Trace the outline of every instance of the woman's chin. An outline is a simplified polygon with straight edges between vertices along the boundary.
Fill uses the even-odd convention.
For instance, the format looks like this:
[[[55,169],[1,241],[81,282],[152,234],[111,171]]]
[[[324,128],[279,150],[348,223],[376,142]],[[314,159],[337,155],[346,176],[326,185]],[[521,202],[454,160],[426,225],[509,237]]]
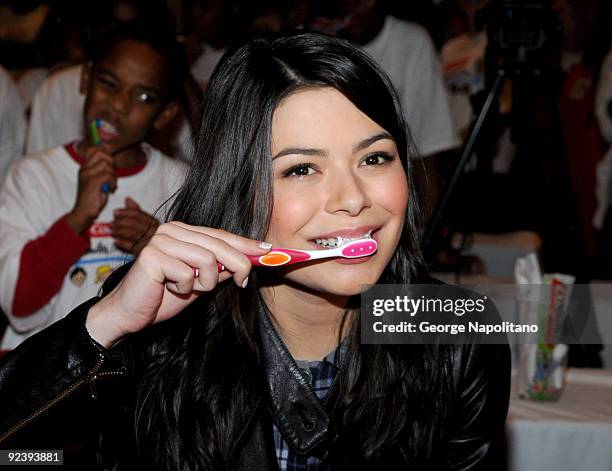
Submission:
[[[330,294],[337,296],[349,297],[359,295],[364,292],[368,289],[368,285],[360,285],[358,286],[340,286],[335,289],[326,291]]]
[[[357,295],[367,290],[369,286],[376,284],[382,273],[383,268],[378,264],[371,264],[365,263],[357,265],[346,265],[329,261],[331,262],[308,266],[304,266],[292,268],[283,272],[283,277],[295,285],[304,287],[311,291],[338,296],[352,296]]]
[[[369,287],[377,282],[379,276],[375,276],[371,273],[355,274],[350,275],[340,272],[335,276],[329,277],[329,279],[322,278],[313,280],[313,284],[316,284],[316,289],[323,292],[340,296],[352,296],[360,294],[366,291]]]

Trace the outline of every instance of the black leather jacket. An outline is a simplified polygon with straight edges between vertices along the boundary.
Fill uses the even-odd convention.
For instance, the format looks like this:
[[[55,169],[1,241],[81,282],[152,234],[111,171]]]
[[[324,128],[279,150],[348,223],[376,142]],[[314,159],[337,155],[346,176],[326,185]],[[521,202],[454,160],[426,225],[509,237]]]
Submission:
[[[133,413],[126,398],[131,390],[130,373],[134,366],[127,340],[107,351],[90,337],[85,327],[85,318],[93,300],[79,307],[66,317],[28,340],[0,360],[0,448],[35,449],[63,448],[64,434],[76,429],[80,435],[86,435],[82,425],[92,434],[95,453],[92,460],[80,465],[80,469],[141,469],[129,425]],[[505,345],[470,346],[460,345],[453,347],[452,368],[455,401],[451,406],[454,428],[445,431],[447,456],[438,457],[439,461],[426,469],[500,469],[494,460],[499,459],[509,398],[510,364],[509,348]],[[254,471],[278,469],[272,435],[273,419],[287,442],[298,452],[310,453],[325,437],[330,419],[324,403],[319,402],[296,369],[296,364],[273,328],[264,329],[263,354],[268,390],[250,409],[252,413],[244,427],[244,433],[235,445],[229,469]],[[353,466],[358,469],[412,469],[403,448],[387,451],[379,462]],[[74,444],[75,436],[67,439]]]

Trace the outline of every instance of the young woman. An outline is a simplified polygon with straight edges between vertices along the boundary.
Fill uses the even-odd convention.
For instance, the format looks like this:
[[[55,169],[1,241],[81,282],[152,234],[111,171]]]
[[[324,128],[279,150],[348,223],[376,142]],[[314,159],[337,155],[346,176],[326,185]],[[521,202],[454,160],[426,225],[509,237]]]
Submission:
[[[37,425],[46,431],[45,416],[59,403],[85,407],[79,416],[94,424],[101,430],[100,450],[105,467],[160,469],[421,469],[476,469],[489,467],[503,432],[509,393],[509,354],[506,346],[393,346],[360,344],[358,309],[363,284],[420,282],[417,207],[410,180],[410,140],[397,99],[385,74],[365,55],[348,43],[316,34],[255,37],[229,50],[213,75],[206,97],[198,152],[187,180],[171,208],[173,221],[162,225],[131,266],[114,273],[103,298],[84,304],[3,360],[0,404],[20,406],[0,421],[0,445],[16,442]],[[253,269],[246,255],[264,255],[272,246],[320,250],[337,236],[359,237],[370,233],[380,247],[374,256],[352,260],[331,259],[276,269]],[[97,398],[88,405],[67,396],[81,392]],[[218,274],[217,261],[228,269]]]

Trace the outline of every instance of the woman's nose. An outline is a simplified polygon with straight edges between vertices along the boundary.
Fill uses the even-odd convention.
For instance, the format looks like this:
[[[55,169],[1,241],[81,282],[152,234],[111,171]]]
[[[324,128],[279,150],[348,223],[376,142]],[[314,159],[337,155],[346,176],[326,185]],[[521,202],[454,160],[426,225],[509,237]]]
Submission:
[[[360,181],[360,179],[350,171],[343,171],[329,179],[328,183],[329,187],[327,192],[328,196],[325,206],[326,211],[330,213],[344,213],[351,216],[357,216],[365,209],[371,206],[371,202],[364,182]]]

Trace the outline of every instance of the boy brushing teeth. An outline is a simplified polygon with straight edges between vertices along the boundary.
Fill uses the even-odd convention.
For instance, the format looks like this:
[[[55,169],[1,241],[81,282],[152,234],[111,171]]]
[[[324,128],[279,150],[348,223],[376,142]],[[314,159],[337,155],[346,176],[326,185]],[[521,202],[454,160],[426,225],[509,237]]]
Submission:
[[[100,284],[113,269],[138,253],[154,232],[159,223],[153,214],[182,184],[185,170],[182,165],[143,143],[151,131],[163,129],[179,111],[178,97],[187,71],[180,48],[170,33],[162,34],[157,26],[136,22],[129,22],[116,26],[101,37],[90,64],[83,68],[82,91],[86,96],[83,114],[85,130],[96,122],[97,137],[93,132],[82,133],[86,139],[20,159],[12,166],[0,196],[0,305],[11,321],[0,345],[3,350],[13,348],[29,336],[54,322],[82,302],[97,294]],[[83,284],[72,283],[69,276],[79,266],[85,273]]]

